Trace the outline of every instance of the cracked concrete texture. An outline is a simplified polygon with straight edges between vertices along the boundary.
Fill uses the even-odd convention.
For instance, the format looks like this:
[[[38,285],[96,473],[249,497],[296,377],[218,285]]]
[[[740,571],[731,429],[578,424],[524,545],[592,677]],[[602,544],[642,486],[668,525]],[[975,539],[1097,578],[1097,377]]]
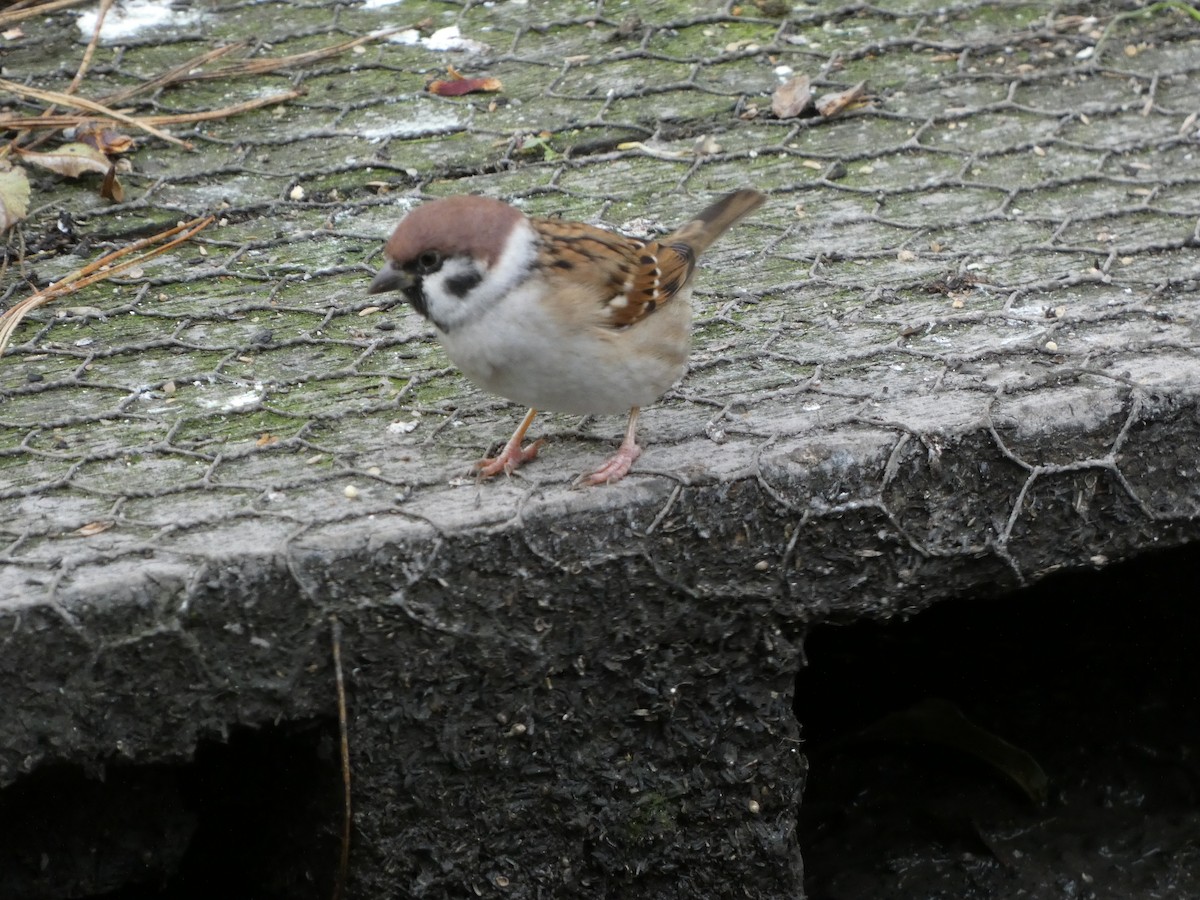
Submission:
[[[939,599],[1018,586],[1048,573],[1196,539],[1200,509],[1200,294],[1196,95],[1200,50],[1191,19],[1171,11],[1116,23],[1100,54],[1086,55],[1122,5],[973,4],[798,8],[782,19],[719,4],[659,4],[621,37],[627,7],[507,2],[487,6],[408,3],[375,9],[320,4],[205,10],[205,21],[98,51],[87,96],[148,78],[223,39],[265,35],[278,56],[429,16],[491,46],[482,56],[384,42],[284,77],[191,82],[153,95],[154,113],[209,108],[300,83],[304,98],[186,132],[194,153],[148,140],[134,153],[128,203],[107,206],[79,185],[42,179],[36,216],[22,226],[29,254],[3,275],[7,301],[24,296],[23,277],[55,280],[90,256],[197,213],[223,217],[196,242],[24,324],[0,367],[0,692],[0,784],[50,762],[187,760],[198,740],[234,726],[332,713],[329,615],[343,621],[359,792],[355,869],[360,889],[447,897],[466,887],[532,897],[539,888],[668,896],[684,876],[701,895],[738,880],[758,896],[795,895],[801,866],[791,833],[804,767],[788,705],[804,629],[814,621],[909,614]],[[461,473],[510,429],[519,413],[465,383],[411,312],[364,296],[382,238],[416,199],[473,191],[514,200],[530,212],[666,229],[721,191],[749,183],[769,193],[769,204],[707,254],[697,281],[695,347],[689,376],[642,420],[648,449],[626,482],[600,491],[568,488],[620,438],[616,421],[546,417],[543,456],[513,479],[478,485]],[[6,77],[61,89],[73,73],[48,65],[81,53],[69,13],[30,23],[5,60]],[[820,94],[866,79],[871,105],[835,119],[774,120],[766,111],[783,67],[813,75]],[[503,94],[447,99],[421,93],[425,78],[448,65],[502,78]]]

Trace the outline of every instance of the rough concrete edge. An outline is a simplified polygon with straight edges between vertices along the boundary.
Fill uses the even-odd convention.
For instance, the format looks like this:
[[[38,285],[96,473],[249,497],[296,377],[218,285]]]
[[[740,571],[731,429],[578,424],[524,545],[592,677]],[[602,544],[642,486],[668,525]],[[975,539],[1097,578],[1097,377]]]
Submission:
[[[795,622],[841,616],[906,614],[955,592],[1013,587],[1061,567],[1092,565],[1196,538],[1200,490],[1187,474],[1200,452],[1200,416],[1194,396],[1178,393],[1130,402],[1125,423],[1104,454],[1062,466],[1028,466],[1000,442],[991,424],[920,436],[867,426],[756,443],[755,457],[738,478],[693,486],[661,479],[646,480],[629,506],[596,509],[604,534],[578,545],[562,539],[559,526],[589,504],[588,496],[532,493],[516,517],[492,517],[487,529],[515,533],[552,574],[604,563],[632,535],[666,589],[716,596],[777,595],[793,604]],[[452,530],[421,524],[405,512],[389,523],[386,517],[314,528],[291,545],[258,553],[229,552],[195,564],[126,558],[111,566],[77,571],[71,585],[49,600],[0,608],[0,650],[8,661],[0,675],[8,701],[0,715],[0,785],[48,760],[187,756],[200,733],[220,733],[230,724],[331,711],[328,684],[304,674],[328,666],[327,613],[379,601],[379,584],[418,579],[434,555],[453,555],[458,542],[478,529],[473,521]],[[676,566],[686,534],[694,552],[713,552],[704,535],[723,522],[730,492],[753,492],[757,537],[702,570]],[[101,715],[100,708],[124,697],[166,705],[154,715]],[[294,550],[321,546],[321,578],[293,563]],[[691,523],[663,542],[661,524],[671,515]],[[88,702],[64,719],[61,697],[74,693]],[[209,658],[241,659],[237,667],[210,671]],[[216,608],[195,608],[194,597],[225,597]],[[215,701],[204,716],[193,715],[200,697]],[[166,699],[174,690],[188,698],[181,709]],[[1092,491],[1091,508],[1080,514],[1082,490]],[[123,684],[105,681],[114,668],[125,674]],[[1046,440],[1069,445],[1071,436],[1059,433]]]

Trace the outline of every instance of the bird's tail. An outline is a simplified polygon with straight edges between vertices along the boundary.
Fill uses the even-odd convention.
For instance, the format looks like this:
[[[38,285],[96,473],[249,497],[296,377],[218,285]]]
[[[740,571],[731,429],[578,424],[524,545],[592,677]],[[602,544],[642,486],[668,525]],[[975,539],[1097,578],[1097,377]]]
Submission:
[[[743,189],[728,194],[705,209],[660,242],[667,245],[684,244],[691,248],[694,255],[698,256],[735,223],[761,206],[766,200],[765,194],[752,189]]]

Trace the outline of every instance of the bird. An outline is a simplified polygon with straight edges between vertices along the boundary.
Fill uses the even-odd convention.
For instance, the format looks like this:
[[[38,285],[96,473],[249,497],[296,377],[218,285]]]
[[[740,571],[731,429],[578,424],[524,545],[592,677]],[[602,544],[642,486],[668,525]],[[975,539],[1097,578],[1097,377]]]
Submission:
[[[658,239],[640,239],[581,222],[530,216],[511,204],[481,195],[448,196],[418,205],[403,217],[382,249],[385,261],[369,285],[368,294],[399,291],[415,311],[429,322],[451,360],[476,386],[529,408],[527,413],[499,454],[475,463],[480,479],[508,473],[537,457],[543,438],[522,446],[538,411],[588,415],[629,414],[624,438],[615,454],[600,467],[575,479],[575,485],[613,484],[625,476],[642,453],[635,432],[641,408],[657,400],[686,373],[690,347],[692,282],[698,257],[731,226],[760,207],[767,198],[757,190],[741,189],[723,196],[675,230]]]

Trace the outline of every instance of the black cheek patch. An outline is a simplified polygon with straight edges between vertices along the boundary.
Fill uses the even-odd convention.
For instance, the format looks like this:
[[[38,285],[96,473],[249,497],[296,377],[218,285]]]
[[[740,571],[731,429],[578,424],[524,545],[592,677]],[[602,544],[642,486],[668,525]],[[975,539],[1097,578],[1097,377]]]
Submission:
[[[445,289],[456,297],[462,299],[482,281],[483,276],[480,272],[473,270],[445,279]]]
[[[415,311],[423,317],[429,319],[428,306],[424,294],[422,279],[417,279],[413,284],[404,290],[404,294],[406,298]]]

